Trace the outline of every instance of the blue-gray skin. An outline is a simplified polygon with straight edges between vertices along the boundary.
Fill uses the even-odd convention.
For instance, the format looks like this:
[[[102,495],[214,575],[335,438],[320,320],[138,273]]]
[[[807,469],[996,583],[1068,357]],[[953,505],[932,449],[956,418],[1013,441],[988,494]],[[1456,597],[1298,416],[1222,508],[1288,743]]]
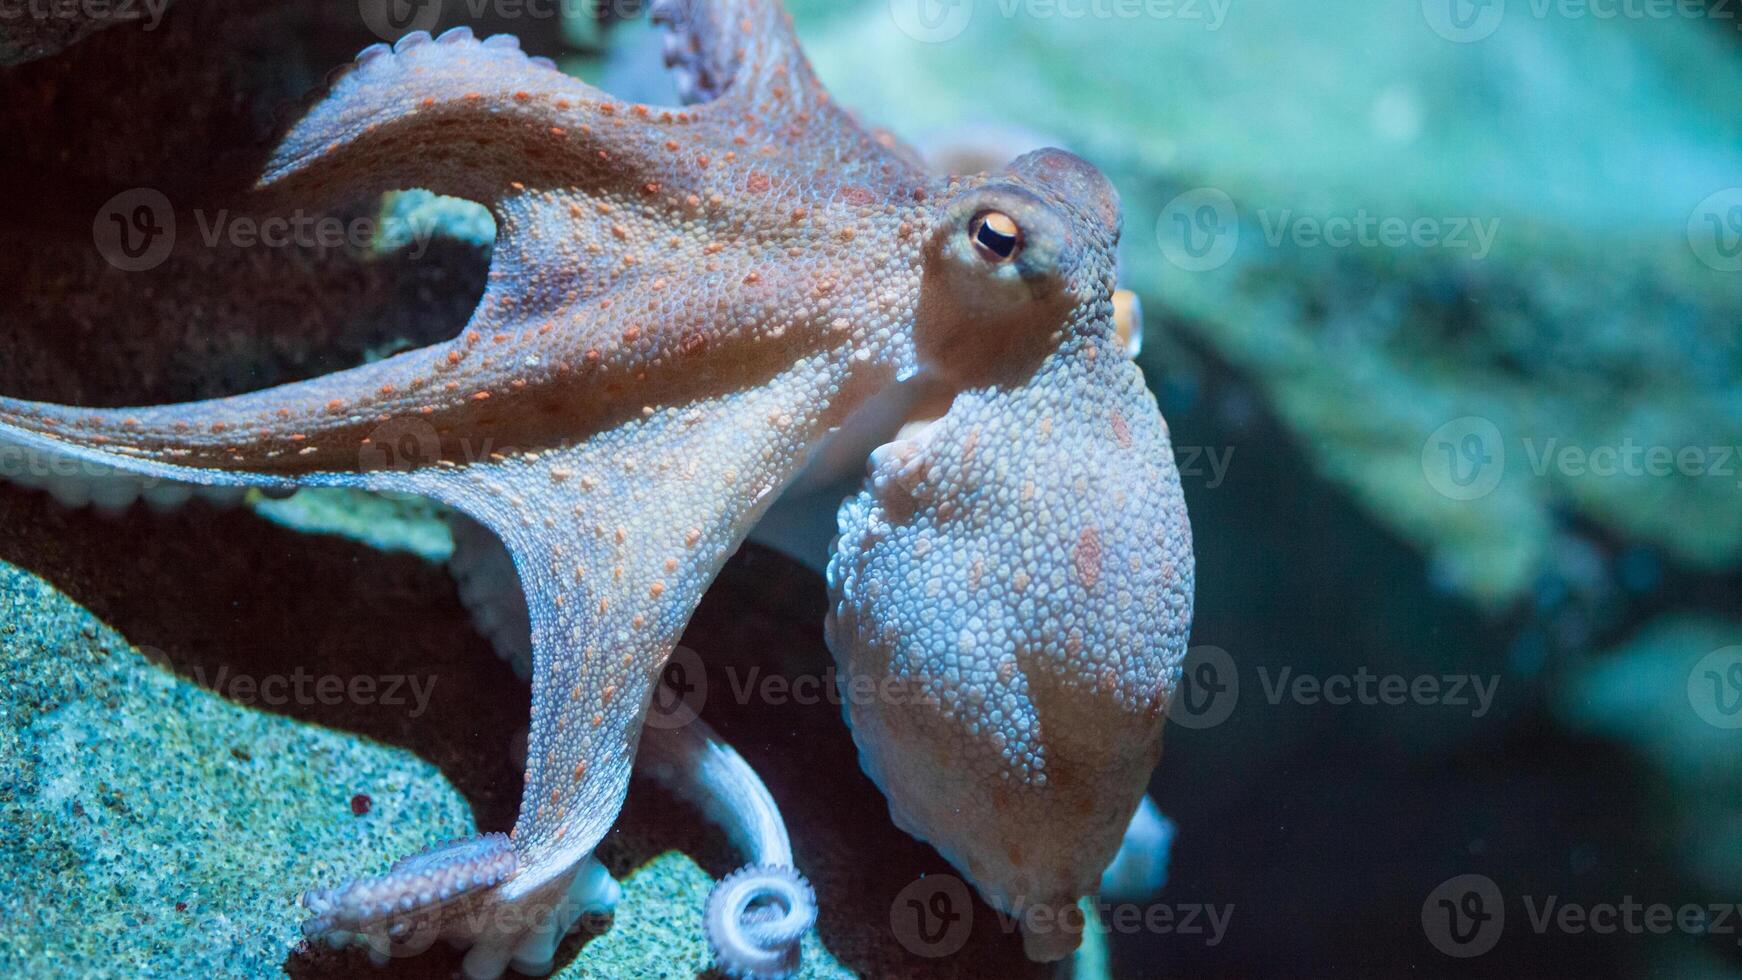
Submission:
[[[520,52],[512,39],[417,35],[370,50],[285,139],[262,180],[264,199],[308,207],[413,184],[487,203],[499,227],[489,287],[467,330],[454,340],[306,382],[192,405],[95,410],[0,399],[0,456],[56,487],[98,471],[208,486],[344,486],[431,496],[487,527],[511,552],[531,623],[533,708],[524,797],[512,835],[456,844],[404,862],[381,876],[310,894],[313,933],[393,943],[442,937],[474,944],[464,967],[472,977],[546,965],[562,932],[604,887],[590,854],[620,810],[653,685],[707,584],[820,443],[881,392],[908,380],[962,392],[920,455],[934,462],[910,516],[885,493],[866,497],[867,529],[894,528],[887,540],[849,533],[863,553],[842,591],[858,625],[841,650],[854,671],[888,670],[939,696],[941,709],[879,704],[853,715],[859,741],[906,827],[939,844],[995,903],[1060,902],[1088,891],[1110,859],[1158,750],[1160,720],[1183,645],[1191,584],[1188,537],[1160,414],[1114,335],[1112,299],[1118,199],[1095,168],[1062,150],[1028,154],[993,176],[932,179],[862,128],[821,90],[775,0],[660,0],[690,108],[629,106]],[[927,631],[925,572],[948,572],[956,610],[988,625],[975,647],[997,651],[1022,634],[1012,658],[979,660]],[[1062,956],[1064,936],[1029,940],[1035,956]],[[964,765],[952,783],[920,775],[939,761]],[[886,770],[905,751],[917,754],[911,779]],[[113,485],[96,497],[114,504],[140,491]],[[959,839],[963,831],[998,843],[995,855]],[[78,465],[31,472],[49,455]],[[955,555],[984,557],[959,567],[936,564]],[[988,714],[974,698],[1016,707]]]
[[[833,601],[827,635],[842,672],[845,707],[865,769],[885,792],[896,824],[931,843],[997,907],[1023,916],[1025,948],[1035,960],[1061,959],[1079,943],[1070,906],[1098,889],[1157,762],[1165,710],[1185,652],[1192,608],[1194,569],[1189,525],[1165,424],[1114,329],[1104,243],[1078,233],[1061,234],[1082,250],[1041,254],[1020,279],[1033,293],[1078,288],[1095,295],[1073,306],[1058,344],[1038,365],[1009,364],[960,393],[942,420],[875,451],[866,487],[839,512],[840,536],[828,573]],[[1001,318],[991,310],[979,329],[995,331]],[[1032,228],[1043,220],[1027,213],[1017,221]]]

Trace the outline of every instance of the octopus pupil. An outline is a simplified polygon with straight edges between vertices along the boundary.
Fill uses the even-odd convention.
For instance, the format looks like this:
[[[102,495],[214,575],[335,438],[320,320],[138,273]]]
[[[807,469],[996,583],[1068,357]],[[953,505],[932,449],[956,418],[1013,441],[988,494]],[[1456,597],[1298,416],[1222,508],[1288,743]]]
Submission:
[[[1005,233],[994,227],[991,221],[982,219],[979,223],[975,235],[976,242],[989,253],[1000,260],[1007,260],[1015,253],[1017,245],[1017,235]]]

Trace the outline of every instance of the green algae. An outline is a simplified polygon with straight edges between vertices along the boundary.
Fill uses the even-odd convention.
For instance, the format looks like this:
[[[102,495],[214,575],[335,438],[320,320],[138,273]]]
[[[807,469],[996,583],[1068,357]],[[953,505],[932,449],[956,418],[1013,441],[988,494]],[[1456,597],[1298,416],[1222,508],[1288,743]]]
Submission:
[[[8,923],[8,942],[0,947],[0,975],[146,976],[165,975],[255,976],[275,971],[300,939],[298,897],[306,883],[333,880],[423,846],[428,840],[469,831],[469,807],[430,765],[410,753],[239,705],[172,673],[34,575],[0,562],[0,711],[4,712],[0,844],[0,913]],[[350,800],[361,785],[370,787],[370,812],[354,815]]]

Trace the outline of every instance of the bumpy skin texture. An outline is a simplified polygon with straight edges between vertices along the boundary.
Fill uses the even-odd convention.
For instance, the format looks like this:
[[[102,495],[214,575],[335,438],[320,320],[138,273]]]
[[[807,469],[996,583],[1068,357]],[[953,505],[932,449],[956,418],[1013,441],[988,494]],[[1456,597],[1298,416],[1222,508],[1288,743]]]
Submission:
[[[829,573],[833,602],[827,635],[849,689],[891,692],[875,698],[843,697],[864,767],[886,793],[896,824],[935,845],[995,905],[1014,912],[1050,907],[1025,937],[1031,957],[1055,960],[1076,947],[1077,936],[1051,927],[1056,911],[1097,890],[1158,758],[1164,711],[1185,652],[1192,607],[1194,570],[1189,527],[1165,423],[1112,327],[1106,229],[1092,209],[1073,211],[1071,232],[1084,256],[1066,288],[1078,299],[1060,345],[1031,373],[1012,372],[961,392],[943,418],[913,437],[877,449],[865,488],[838,515],[841,533]]]
[[[930,499],[973,512],[972,526],[936,522],[938,552],[985,553],[992,578],[952,581],[978,603],[1002,580],[1014,593],[995,624],[1035,629],[1020,679],[1039,706],[1043,731],[1008,730],[1034,747],[1025,774],[1050,780],[1041,796],[1016,796],[975,812],[1013,865],[1045,864],[1036,880],[1075,882],[1098,874],[1112,851],[1097,844],[1075,858],[1100,863],[1068,873],[1032,800],[1066,791],[1117,839],[1140,789],[1139,762],[1151,760],[1190,583],[1183,523],[1160,416],[1111,336],[1116,197],[1094,168],[1061,150],[1029,154],[994,177],[932,179],[833,105],[812,75],[775,0],[657,2],[691,108],[631,106],[522,54],[511,38],[476,39],[463,30],[371,48],[287,136],[263,176],[258,207],[311,207],[415,185],[487,203],[499,226],[488,288],[466,330],[452,341],[303,383],[191,405],[96,411],[0,398],[0,442],[129,475],[213,486],[342,486],[419,494],[444,502],[490,529],[511,551],[531,619],[533,702],[525,790],[510,849],[462,842],[356,888],[317,893],[320,914],[387,943],[443,935],[473,941],[469,974],[543,965],[566,923],[541,915],[585,903],[591,850],[619,813],[653,683],[709,581],[820,441],[876,393],[915,376],[965,393],[940,425],[940,476],[961,470]],[[903,564],[929,561],[911,536],[906,550],[870,550],[858,579],[889,574],[890,611],[869,604],[858,618],[902,626]],[[973,218],[994,209],[1019,221],[1025,243],[1014,261],[994,261],[972,244]],[[1062,525],[1044,524],[1011,466],[1020,459]],[[915,833],[941,841],[937,808],[902,802]],[[469,866],[483,856],[490,872],[429,883],[423,869]],[[994,899],[1017,893],[1000,867],[975,877]],[[945,729],[975,720],[960,712],[932,730],[938,743],[967,746]],[[1020,553],[1033,555],[1029,598],[1019,599]],[[1114,766],[1104,788],[1080,768],[1085,760]],[[993,660],[984,691],[1018,679]],[[961,754],[979,784],[996,760]],[[1129,634],[1097,619],[1094,609],[1128,617]],[[902,745],[867,726],[860,744]],[[1093,744],[1116,732],[1138,736],[1121,745]]]

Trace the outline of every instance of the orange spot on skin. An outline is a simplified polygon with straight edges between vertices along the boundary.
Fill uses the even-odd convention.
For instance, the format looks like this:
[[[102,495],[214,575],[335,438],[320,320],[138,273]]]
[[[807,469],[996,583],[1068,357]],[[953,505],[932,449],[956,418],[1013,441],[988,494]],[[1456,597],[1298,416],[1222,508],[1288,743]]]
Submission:
[[[474,401],[483,401],[488,400],[491,396],[490,392],[484,391],[480,391],[475,393],[471,396]]]
[[[1073,552],[1073,564],[1079,581],[1085,589],[1093,589],[1098,582],[1100,576],[1103,551],[1098,529],[1091,525],[1083,528]]]
[[[1111,417],[1112,430],[1116,440],[1122,448],[1130,448],[1133,443],[1128,425],[1120,411],[1114,410]]]
[[[750,193],[758,194],[765,193],[770,189],[771,181],[767,175],[759,171],[752,171],[746,181],[746,190]]]

